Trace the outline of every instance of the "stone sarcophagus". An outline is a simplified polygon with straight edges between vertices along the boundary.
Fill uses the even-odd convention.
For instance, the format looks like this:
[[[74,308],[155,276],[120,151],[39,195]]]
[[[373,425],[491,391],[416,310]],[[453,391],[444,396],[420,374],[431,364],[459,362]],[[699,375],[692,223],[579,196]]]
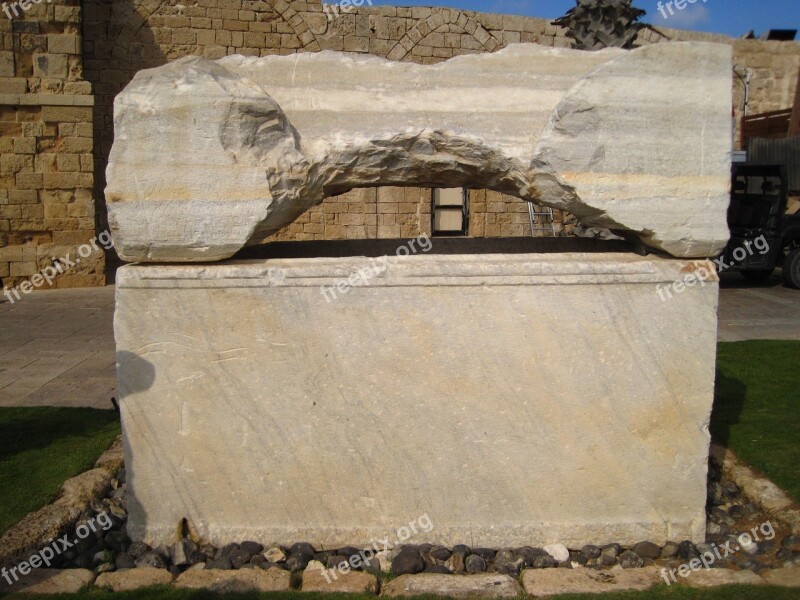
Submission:
[[[117,248],[132,264],[118,271],[115,327],[129,491],[129,535],[154,545],[171,543],[184,525],[216,545],[249,539],[268,544],[307,541],[321,548],[367,545],[402,523],[426,514],[434,526],[413,541],[495,547],[703,539],[709,420],[714,386],[717,280],[708,260],[725,245],[731,126],[730,49],[723,45],[679,43],[592,53],[520,45],[491,55],[461,57],[430,67],[331,53],[259,59],[231,57],[215,62],[192,58],[139,74],[117,100],[107,199]],[[485,187],[570,211],[588,225],[611,228],[632,242],[561,242],[545,248],[528,241],[433,243],[427,238],[354,246],[257,247],[258,242],[325,198],[354,188],[385,185]]]

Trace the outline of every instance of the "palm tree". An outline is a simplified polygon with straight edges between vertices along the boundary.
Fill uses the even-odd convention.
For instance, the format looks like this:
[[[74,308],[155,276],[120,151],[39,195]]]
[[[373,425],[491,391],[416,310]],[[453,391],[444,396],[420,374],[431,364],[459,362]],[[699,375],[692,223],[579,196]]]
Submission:
[[[650,26],[638,20],[647,12],[631,5],[633,0],[576,0],[576,7],[552,23],[567,29],[566,35],[576,41],[576,48],[586,50],[597,50],[608,47],[632,48],[635,38],[640,30]]]

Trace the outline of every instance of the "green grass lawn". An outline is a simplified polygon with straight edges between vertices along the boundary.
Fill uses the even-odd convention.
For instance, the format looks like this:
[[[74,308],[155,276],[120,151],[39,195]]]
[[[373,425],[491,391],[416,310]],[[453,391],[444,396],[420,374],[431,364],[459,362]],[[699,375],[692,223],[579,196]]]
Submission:
[[[73,600],[77,598],[88,598],[92,600],[226,600],[278,600],[282,599],[305,600],[375,600],[375,595],[357,594],[348,595],[334,594],[317,594],[293,592],[283,593],[260,593],[219,595],[204,591],[191,591],[168,588],[152,588],[133,592],[119,593],[103,592],[94,590],[78,595],[32,596],[14,595],[0,596],[8,599],[31,600]],[[662,586],[647,592],[632,592],[589,595],[585,594],[571,594],[551,597],[555,600],[732,600],[798,600],[798,590],[769,587],[731,586],[706,590],[697,590],[680,586],[667,587]],[[444,600],[441,596],[416,596],[421,600]]]
[[[115,411],[74,408],[0,408],[0,534],[28,513],[45,505],[55,498],[65,480],[89,469],[120,432],[119,417]]]
[[[719,344],[716,395],[710,430],[714,440],[734,451],[743,461],[756,468],[789,493],[796,500],[800,500],[800,341],[746,341]]]

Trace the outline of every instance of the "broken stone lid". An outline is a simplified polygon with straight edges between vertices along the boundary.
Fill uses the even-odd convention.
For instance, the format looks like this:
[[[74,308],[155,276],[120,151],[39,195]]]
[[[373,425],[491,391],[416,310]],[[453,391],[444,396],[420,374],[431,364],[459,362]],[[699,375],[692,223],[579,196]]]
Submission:
[[[720,253],[728,238],[726,219],[730,172],[732,83],[730,46],[705,43],[663,43],[629,51],[615,49],[587,52],[519,43],[496,53],[460,56],[433,66],[393,62],[371,56],[326,52],[256,58],[231,55],[216,62],[191,56],[138,74],[115,101],[115,140],[108,164],[106,197],[116,249],[124,260],[145,262],[194,262],[227,259],[251,241],[278,230],[324,199],[360,187],[389,186],[469,187],[490,189],[573,213],[586,225],[630,232],[645,244],[678,257],[706,257]]]

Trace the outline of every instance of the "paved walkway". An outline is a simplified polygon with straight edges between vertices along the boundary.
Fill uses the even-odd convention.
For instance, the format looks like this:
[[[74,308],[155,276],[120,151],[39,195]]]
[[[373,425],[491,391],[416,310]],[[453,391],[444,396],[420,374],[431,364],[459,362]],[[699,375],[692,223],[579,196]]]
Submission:
[[[720,298],[718,338],[723,341],[740,341],[750,339],[800,340],[800,291],[786,287],[781,277],[773,275],[768,281],[760,283],[749,282],[736,273],[722,274]]]
[[[88,289],[37,291],[12,304],[6,301],[0,305],[0,406],[32,406],[49,405],[112,408],[111,397],[115,395],[116,382],[113,331],[114,287]]]
[[[112,322],[114,303],[114,287],[96,289],[37,291],[13,304],[0,302],[0,406],[30,406],[49,405],[111,408],[111,397],[116,395],[115,361]],[[800,339],[800,291],[785,288],[778,277],[756,286],[735,274],[723,275],[719,314],[720,318],[719,339],[726,341],[749,339]]]

